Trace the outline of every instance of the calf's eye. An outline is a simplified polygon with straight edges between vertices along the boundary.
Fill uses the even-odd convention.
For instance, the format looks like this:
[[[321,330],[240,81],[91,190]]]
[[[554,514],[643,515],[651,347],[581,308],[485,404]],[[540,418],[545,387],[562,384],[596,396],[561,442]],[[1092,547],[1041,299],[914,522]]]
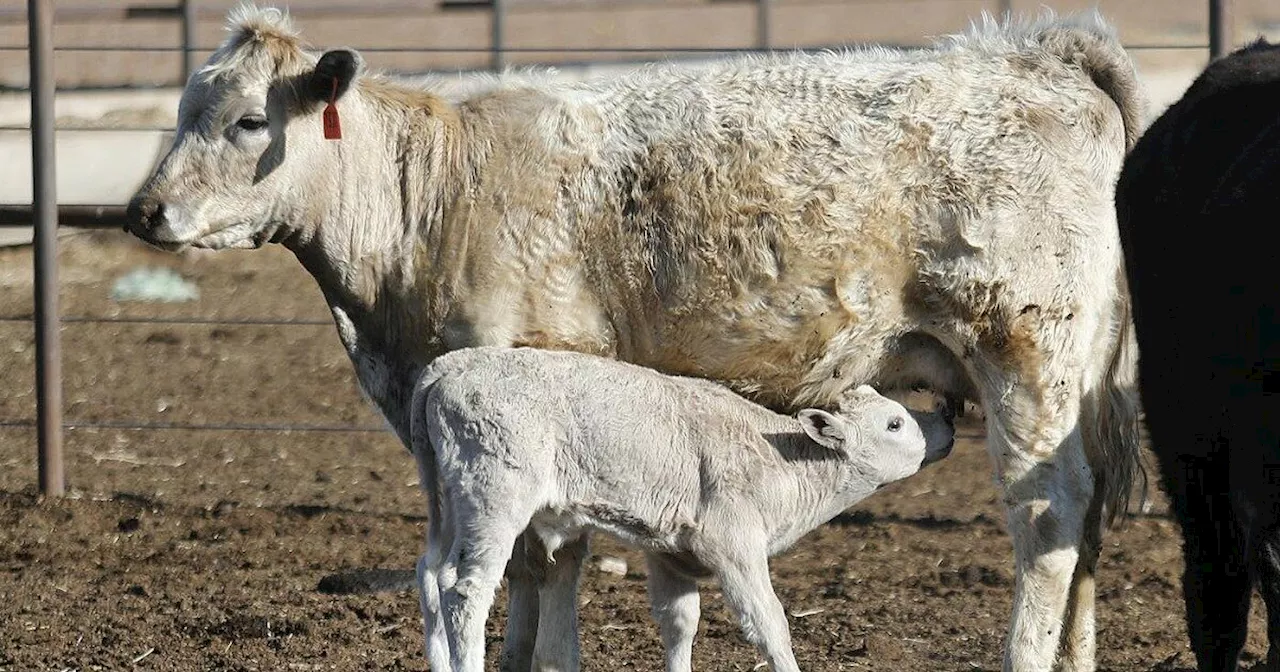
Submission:
[[[239,128],[248,131],[256,131],[261,130],[267,127],[268,123],[266,117],[252,115],[248,115],[240,118],[236,123]]]
[[[903,420],[899,417],[895,417],[889,421],[887,427],[888,431],[893,432],[897,432],[902,428],[903,424]]]

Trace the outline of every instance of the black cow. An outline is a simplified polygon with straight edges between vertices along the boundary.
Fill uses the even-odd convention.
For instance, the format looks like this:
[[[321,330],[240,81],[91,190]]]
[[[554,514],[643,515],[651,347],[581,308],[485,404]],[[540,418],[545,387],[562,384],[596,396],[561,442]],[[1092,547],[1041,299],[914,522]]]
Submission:
[[[1280,228],[1280,47],[1261,40],[1210,64],[1183,96],[1150,127],[1128,157],[1117,186],[1116,200],[1140,355],[1139,374],[1147,421],[1162,480],[1184,534],[1184,593],[1191,644],[1201,671],[1235,670],[1245,641],[1252,586],[1257,582],[1267,606],[1270,647],[1267,669],[1280,669],[1280,313],[1280,236],[1272,238]]]

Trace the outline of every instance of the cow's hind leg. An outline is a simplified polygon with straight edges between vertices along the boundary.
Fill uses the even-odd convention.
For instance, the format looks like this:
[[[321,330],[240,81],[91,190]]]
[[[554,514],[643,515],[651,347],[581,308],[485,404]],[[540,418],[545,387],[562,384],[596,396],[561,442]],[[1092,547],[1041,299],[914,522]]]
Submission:
[[[1064,626],[1061,666],[1062,672],[1090,672],[1096,668],[1096,629],[1095,612],[1096,590],[1096,572],[1102,544],[1102,515],[1104,504],[1104,489],[1101,481],[1107,476],[1095,473],[1094,493],[1084,519],[1084,525],[1077,562],[1071,583]]]
[[[1057,651],[1087,511],[1092,495],[1092,476],[1085,460],[1078,431],[1072,429],[1059,434],[1059,439],[1044,454],[1033,443],[1030,449],[997,439],[993,441],[1015,555],[1014,605],[1004,665],[1005,670],[1023,672],[1051,670]]]
[[[1235,511],[1250,519],[1253,576],[1266,606],[1268,639],[1267,670],[1280,670],[1280,438],[1277,425],[1280,420],[1269,403],[1267,407],[1257,408],[1253,416],[1231,421],[1231,427],[1256,437],[1256,443],[1250,446],[1234,445],[1231,451],[1233,462],[1232,491],[1235,495]]]
[[[1256,560],[1259,577],[1259,589],[1266,603],[1268,631],[1268,642],[1267,669],[1280,671],[1280,525],[1274,525],[1259,533],[1256,546],[1257,555]]]
[[[1183,532],[1184,544],[1184,563],[1183,591],[1186,605],[1188,632],[1199,669],[1206,672],[1234,671],[1245,642],[1252,583],[1245,553],[1247,543],[1245,531],[1241,529],[1230,499],[1230,484],[1224,459],[1216,459],[1211,452],[1208,457],[1162,456],[1162,468],[1173,506]]]
[[[1063,624],[1094,491],[1093,471],[1086,457],[1079,422],[1081,408],[1079,366],[1053,360],[1054,350],[1048,349],[992,353],[990,361],[999,362],[1016,354],[1025,360],[979,372],[987,415],[988,445],[1007,512],[1015,559],[1014,612],[1005,649],[1004,669],[1009,672],[1046,672],[1052,668],[1062,636]],[[1077,587],[1088,588],[1088,580],[1082,580]],[[1011,380],[1005,376],[1017,370],[1017,377]]]

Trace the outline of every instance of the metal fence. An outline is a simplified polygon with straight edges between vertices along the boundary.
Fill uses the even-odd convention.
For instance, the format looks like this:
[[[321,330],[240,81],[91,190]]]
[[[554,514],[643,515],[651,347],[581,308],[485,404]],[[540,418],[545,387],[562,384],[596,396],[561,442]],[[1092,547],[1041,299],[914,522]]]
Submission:
[[[39,488],[42,494],[58,497],[65,489],[62,456],[62,437],[64,429],[99,428],[196,431],[207,430],[349,432],[383,431],[381,427],[343,426],[310,426],[228,423],[200,425],[178,423],[78,422],[63,419],[59,326],[68,323],[102,323],[254,324],[276,326],[329,325],[329,321],[184,319],[178,318],[98,318],[59,315],[56,250],[59,219],[81,225],[102,225],[104,212],[122,214],[119,205],[77,206],[59,208],[55,191],[53,67],[54,51],[181,51],[181,79],[193,68],[193,53],[209,50],[195,43],[195,0],[181,0],[175,5],[124,9],[126,16],[167,17],[180,23],[180,45],[169,47],[123,47],[92,45],[54,47],[52,39],[54,15],[53,0],[27,0],[28,44],[24,47],[0,46],[0,50],[26,49],[29,55],[31,115],[30,126],[33,167],[32,209],[0,211],[0,224],[34,223],[34,312],[37,410],[35,420],[0,419],[0,427],[36,427],[37,435]],[[514,48],[506,45],[507,0],[481,0],[491,14],[489,47],[453,48],[376,47],[365,51],[478,51],[490,53],[490,68],[504,68],[507,54],[518,52],[645,53],[698,53],[766,50],[772,45],[774,0],[749,0],[755,4],[756,48],[739,49],[687,47],[570,48]],[[1208,48],[1212,59],[1222,55],[1230,44],[1229,0],[1208,0]],[[1129,49],[1205,49],[1205,44],[1134,45]],[[1011,10],[1011,0],[996,0],[989,8],[1001,14]],[[5,318],[0,321],[26,321],[26,318]]]

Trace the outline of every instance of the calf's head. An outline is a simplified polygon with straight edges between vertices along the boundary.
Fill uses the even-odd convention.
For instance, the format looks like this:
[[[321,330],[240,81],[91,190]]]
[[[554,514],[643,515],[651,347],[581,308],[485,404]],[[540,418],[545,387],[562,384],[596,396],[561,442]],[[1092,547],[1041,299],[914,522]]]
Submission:
[[[362,66],[359,55],[343,48],[316,56],[304,50],[287,17],[281,11],[247,6],[232,12],[229,18],[231,35],[189,80],[180,100],[175,140],[159,167],[129,203],[127,230],[151,244],[170,249],[192,246],[208,248],[258,247],[268,242],[283,242],[324,215],[325,200],[315,195],[331,192],[338,177],[338,141],[326,140],[321,121],[323,107],[348,93]]]
[[[954,443],[954,412],[943,404],[933,412],[920,412],[907,409],[899,403],[881,395],[868,385],[862,385],[846,393],[839,399],[834,413],[818,409],[803,409],[796,415],[805,433],[816,443],[832,450],[870,472],[883,484],[913,475],[922,467],[948,455]]]

